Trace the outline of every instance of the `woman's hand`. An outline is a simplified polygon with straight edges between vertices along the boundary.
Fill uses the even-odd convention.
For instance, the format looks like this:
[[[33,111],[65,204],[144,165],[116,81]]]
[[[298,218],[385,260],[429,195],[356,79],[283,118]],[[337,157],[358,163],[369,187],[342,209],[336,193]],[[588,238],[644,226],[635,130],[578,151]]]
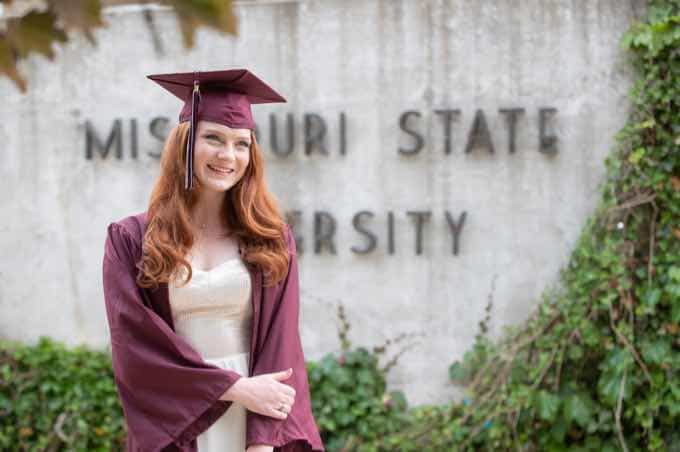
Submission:
[[[249,410],[257,413],[278,419],[286,419],[288,414],[291,410],[295,400],[295,388],[279,382],[279,380],[285,380],[292,375],[292,367],[290,370],[259,375],[251,377],[241,377],[221,396],[219,400],[229,400],[237,402]],[[283,404],[283,410],[279,409]]]
[[[273,450],[273,446],[267,445],[253,445],[249,447],[248,447],[246,451],[247,452],[272,452]]]

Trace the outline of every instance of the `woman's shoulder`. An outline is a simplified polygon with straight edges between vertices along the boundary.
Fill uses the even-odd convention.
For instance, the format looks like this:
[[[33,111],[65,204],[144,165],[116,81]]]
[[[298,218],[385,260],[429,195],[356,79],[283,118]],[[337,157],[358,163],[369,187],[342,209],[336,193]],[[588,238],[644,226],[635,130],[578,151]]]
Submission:
[[[115,232],[126,236],[137,243],[141,243],[143,238],[144,233],[146,226],[146,217],[147,219],[146,211],[135,213],[121,218],[110,223],[108,227],[109,232]]]

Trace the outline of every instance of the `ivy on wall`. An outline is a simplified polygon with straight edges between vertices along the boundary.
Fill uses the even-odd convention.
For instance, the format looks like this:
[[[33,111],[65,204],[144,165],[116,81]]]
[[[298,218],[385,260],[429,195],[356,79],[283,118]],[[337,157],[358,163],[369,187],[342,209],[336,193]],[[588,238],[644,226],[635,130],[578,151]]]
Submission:
[[[632,111],[629,121],[617,136],[617,147],[606,160],[607,176],[599,208],[587,223],[566,267],[561,270],[560,287],[546,292],[537,312],[522,326],[510,329],[500,343],[493,343],[481,335],[463,360],[450,366],[451,379],[465,385],[468,396],[463,402],[439,407],[422,407],[405,429],[379,441],[365,444],[360,450],[456,450],[587,451],[680,450],[680,229],[680,15],[680,1],[650,1],[645,22],[635,24],[624,36],[620,45],[629,52],[638,76],[631,93]]]

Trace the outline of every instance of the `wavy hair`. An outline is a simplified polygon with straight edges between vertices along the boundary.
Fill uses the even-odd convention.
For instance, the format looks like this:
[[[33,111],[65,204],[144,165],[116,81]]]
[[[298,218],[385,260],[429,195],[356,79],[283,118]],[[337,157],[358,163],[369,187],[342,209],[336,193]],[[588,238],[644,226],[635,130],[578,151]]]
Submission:
[[[189,134],[189,122],[182,122],[171,130],[164,145],[160,163],[160,174],[151,193],[147,214],[148,225],[144,236],[142,258],[138,266],[137,284],[141,287],[157,287],[160,282],[166,283],[183,266],[188,272],[185,284],[192,279],[191,265],[185,258],[194,242],[189,220],[189,215],[199,196],[197,190],[184,190],[185,164],[185,150]],[[254,132],[251,131],[250,161],[241,179],[227,191],[222,209],[223,220],[230,232],[238,241],[242,249],[242,258],[245,262],[259,267],[263,271],[265,287],[275,285],[283,279],[287,272],[289,258],[285,238],[285,226],[276,201],[265,185],[263,159]],[[195,178],[195,187],[201,183]]]

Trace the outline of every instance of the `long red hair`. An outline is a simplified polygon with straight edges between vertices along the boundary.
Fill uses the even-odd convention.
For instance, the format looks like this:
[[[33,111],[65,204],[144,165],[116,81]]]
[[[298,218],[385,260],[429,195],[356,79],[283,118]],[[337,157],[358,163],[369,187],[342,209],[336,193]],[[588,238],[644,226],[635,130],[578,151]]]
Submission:
[[[195,241],[190,227],[189,215],[198,198],[197,190],[186,191],[184,187],[185,167],[185,150],[189,134],[189,122],[183,122],[173,128],[166,139],[160,162],[160,174],[151,193],[147,215],[148,224],[143,241],[143,252],[136,283],[141,287],[156,287],[161,282],[167,283],[172,275],[181,267],[187,268],[188,273],[185,283],[192,278],[191,264],[184,258]],[[264,179],[263,157],[256,141],[255,133],[251,132],[250,160],[243,176],[226,194],[222,212],[225,224],[239,242],[243,252],[242,257],[245,262],[260,267],[263,272],[265,286],[275,285],[286,276],[288,265],[288,254],[285,238],[285,225],[274,196],[267,190]],[[194,179],[195,186],[199,183]]]

